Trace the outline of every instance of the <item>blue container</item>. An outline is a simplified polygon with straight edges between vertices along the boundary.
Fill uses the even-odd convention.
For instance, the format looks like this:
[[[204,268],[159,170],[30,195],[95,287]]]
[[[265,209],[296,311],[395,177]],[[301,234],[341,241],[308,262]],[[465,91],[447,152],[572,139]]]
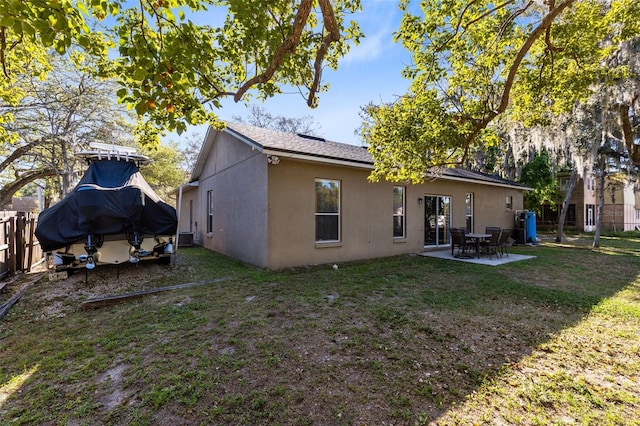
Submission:
[[[535,212],[529,211],[525,211],[525,242],[535,244],[537,243],[536,230],[536,221]]]

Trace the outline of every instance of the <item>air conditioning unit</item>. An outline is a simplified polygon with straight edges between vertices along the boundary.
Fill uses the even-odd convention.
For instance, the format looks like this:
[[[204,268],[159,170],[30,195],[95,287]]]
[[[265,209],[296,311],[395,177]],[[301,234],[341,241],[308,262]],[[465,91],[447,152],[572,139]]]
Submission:
[[[194,236],[195,235],[191,232],[180,232],[178,238],[178,247],[189,247],[193,246]]]

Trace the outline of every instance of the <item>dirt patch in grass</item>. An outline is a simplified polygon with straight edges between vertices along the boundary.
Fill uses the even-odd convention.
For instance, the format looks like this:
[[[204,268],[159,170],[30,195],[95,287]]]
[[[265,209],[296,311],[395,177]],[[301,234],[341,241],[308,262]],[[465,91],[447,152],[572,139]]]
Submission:
[[[257,270],[203,249],[182,250],[173,267],[150,264],[124,268],[96,268],[86,284],[83,272],[60,282],[43,282],[33,288],[0,325],[0,394],[7,395],[0,404],[0,418],[18,424],[68,423],[137,424],[307,424],[312,425],[367,424],[522,424],[563,422],[617,424],[638,407],[639,338],[637,332],[640,304],[635,280],[640,262],[635,256],[609,256],[584,250],[539,247],[521,250],[537,250],[535,260],[492,268],[413,256],[403,256],[341,265],[337,271],[327,266],[272,272]],[[228,280],[210,285],[158,294],[95,310],[81,311],[80,304],[87,298],[229,276]],[[602,279],[600,267],[617,277],[613,281]],[[11,385],[27,371],[31,372],[20,386]]]

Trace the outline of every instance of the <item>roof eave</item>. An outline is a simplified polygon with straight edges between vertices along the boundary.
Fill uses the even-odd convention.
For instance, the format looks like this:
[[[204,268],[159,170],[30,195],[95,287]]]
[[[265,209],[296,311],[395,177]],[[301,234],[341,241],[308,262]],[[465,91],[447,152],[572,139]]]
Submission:
[[[217,132],[217,130],[208,125],[206,134],[195,164],[192,170],[190,181],[191,182],[197,181],[204,169],[208,155],[212,145],[214,137],[213,132]]]
[[[373,164],[368,162],[344,159],[333,157],[321,156],[289,151],[270,148],[264,148],[262,152],[266,155],[271,155],[280,157],[312,162],[329,164],[333,165],[348,166],[371,170],[373,169]]]
[[[373,163],[360,161],[342,159],[331,157],[313,155],[269,148],[264,148],[262,152],[266,155],[273,155],[285,158],[289,158],[298,160],[324,163],[333,165],[348,166],[369,170],[375,169]],[[486,180],[443,175],[438,178],[440,179],[478,184],[483,184],[491,186],[510,188],[524,191],[534,189],[525,186],[515,185],[507,183],[486,181]]]
[[[231,135],[245,143],[254,149],[259,150],[257,151],[263,152],[264,148],[261,144],[228,127],[225,127],[224,132]]]
[[[458,181],[479,184],[483,184],[493,186],[511,188],[525,191],[528,190],[532,190],[534,189],[524,186],[506,183],[507,182],[493,182],[480,179],[465,178],[461,177],[451,176],[444,176],[444,175],[440,178],[454,181]]]

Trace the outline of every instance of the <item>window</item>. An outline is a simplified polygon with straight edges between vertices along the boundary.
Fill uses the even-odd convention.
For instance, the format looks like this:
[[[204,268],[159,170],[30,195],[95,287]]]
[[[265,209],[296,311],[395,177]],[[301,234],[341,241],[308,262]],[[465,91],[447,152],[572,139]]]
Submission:
[[[340,181],[336,180],[322,179],[315,179],[316,203],[315,223],[316,227],[316,242],[335,241],[340,241]]]
[[[586,207],[586,221],[585,225],[588,226],[594,226],[595,224],[595,205],[593,204],[587,204]]]
[[[508,210],[512,210],[513,206],[513,197],[511,196],[506,196],[505,207]]]
[[[567,190],[568,183],[570,178],[568,177],[561,177],[558,179],[559,185],[559,190],[562,192],[566,192]]]
[[[210,233],[209,234],[213,232],[213,191],[209,190],[208,192],[207,190],[207,233]]]
[[[466,229],[467,233],[471,233],[473,230],[473,193],[467,193],[465,199]]]
[[[405,209],[405,188],[401,186],[393,186],[393,238],[405,238],[405,219],[404,215]]]

